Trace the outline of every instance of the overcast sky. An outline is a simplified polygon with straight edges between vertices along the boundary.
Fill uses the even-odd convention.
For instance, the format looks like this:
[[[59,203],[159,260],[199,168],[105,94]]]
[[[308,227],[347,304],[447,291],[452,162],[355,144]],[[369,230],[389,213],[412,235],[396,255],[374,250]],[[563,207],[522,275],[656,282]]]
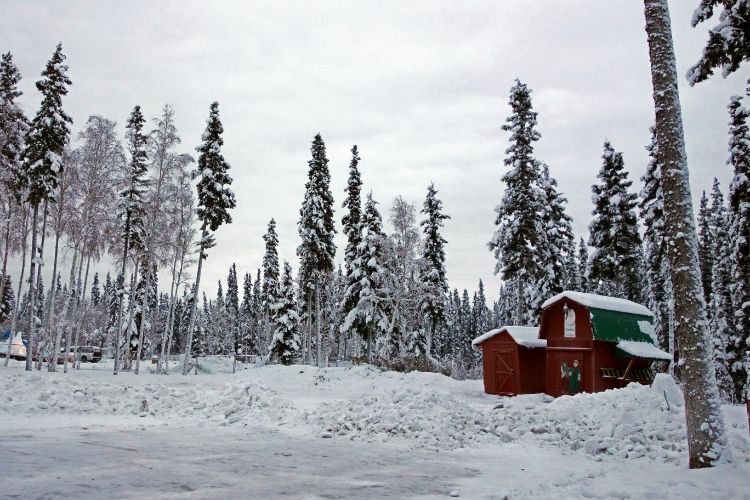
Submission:
[[[623,155],[632,180],[638,181],[645,168],[653,106],[642,1],[394,1],[143,2],[3,1],[0,52],[12,51],[24,78],[22,104],[31,117],[41,101],[33,85],[58,42],[62,41],[73,84],[64,102],[77,134],[89,115],[99,114],[117,121],[120,133],[133,106],[139,103],[147,117],[156,117],[166,102],[174,107],[184,152],[195,153],[211,102],[218,99],[225,132],[225,157],[231,163],[237,202],[233,225],[221,228],[204,268],[204,288],[211,297],[233,261],[241,274],[259,268],[263,251],[262,235],[271,216],[279,222],[280,256],[296,265],[297,222],[304,189],[311,139],[320,131],[328,147],[338,230],[352,144],[359,145],[364,189],[373,191],[384,215],[397,194],[421,206],[428,184],[434,180],[451,220],[446,225],[448,276],[452,287],[475,289],[479,277],[487,283],[489,298],[495,298],[500,281],[494,274],[494,259],[485,245],[493,232],[494,208],[502,196],[503,159],[508,137],[500,128],[509,113],[508,92],[516,76],[531,87],[542,139],[535,146],[538,158],[547,162],[567,198],[576,233],[586,238],[591,209],[590,188],[600,167],[602,144],[607,137]],[[682,78],[680,86],[693,194],[698,195],[717,175],[725,190],[730,174],[727,164],[727,105],[730,95],[744,92],[750,65],[729,78],[716,77],[691,89]],[[670,1],[679,74],[683,75],[700,54],[708,27],[691,28],[688,21],[698,0]],[[342,260],[343,239],[339,233],[337,260]]]

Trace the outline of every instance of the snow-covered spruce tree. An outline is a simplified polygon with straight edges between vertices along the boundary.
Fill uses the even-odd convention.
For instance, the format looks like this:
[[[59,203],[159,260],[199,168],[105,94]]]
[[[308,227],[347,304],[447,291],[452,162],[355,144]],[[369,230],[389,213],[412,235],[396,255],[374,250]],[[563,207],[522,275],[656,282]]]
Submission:
[[[347,244],[344,257],[345,277],[346,281],[345,289],[355,283],[358,279],[352,275],[353,265],[358,246],[361,240],[361,219],[362,215],[361,196],[362,181],[358,165],[360,160],[358,148],[355,144],[351,150],[352,158],[349,169],[349,174],[346,191],[346,197],[341,207],[346,211],[342,218],[342,230],[347,239]],[[344,317],[355,308],[359,300],[358,296],[344,294],[345,300],[340,306]],[[351,336],[365,335],[358,331],[358,325],[356,321],[351,328]]]
[[[277,358],[281,364],[286,365],[292,364],[301,346],[300,338],[298,330],[300,319],[296,309],[297,305],[291,267],[288,262],[284,262],[284,270],[275,297],[275,302],[269,305],[272,312],[274,331],[269,348],[271,355]]]
[[[36,277],[37,266],[44,265],[39,256],[42,250],[37,243],[37,223],[39,206],[49,200],[54,198],[63,168],[62,156],[69,139],[69,125],[73,121],[62,108],[62,97],[68,93],[67,87],[72,83],[67,74],[68,66],[64,64],[65,57],[62,51],[62,45],[58,44],[42,75],[42,79],[36,82],[36,87],[42,94],[42,103],[34,118],[28,131],[24,153],[23,174],[28,184],[27,199],[33,212],[31,227],[32,239],[31,246],[30,277]],[[34,351],[34,337],[39,319],[31,314],[28,336],[29,344],[28,349]],[[35,286],[30,286],[30,310],[35,312],[37,295]],[[26,356],[26,371],[32,371],[32,356]]]
[[[689,69],[687,76],[688,82],[693,85],[709,78],[716,68],[721,68],[724,77],[738,70],[742,62],[750,60],[750,4],[750,0],[701,0],[693,15],[691,22],[693,27],[712,18],[714,14],[714,8],[721,6],[723,10],[719,16],[719,23],[708,32],[708,39],[702,55],[699,61]]]
[[[714,372],[712,368],[705,302],[702,298],[696,236],[689,182],[673,43],[668,5],[666,0],[644,0],[646,31],[649,49],[656,119],[655,124],[664,203],[664,232],[674,299],[675,337],[679,339],[680,358],[683,368],[683,383],[690,468],[708,467],[720,463],[728,452],[723,417]]]
[[[502,128],[511,133],[510,142],[504,163],[510,170],[503,175],[502,180],[506,183],[506,187],[502,200],[495,210],[497,214],[495,222],[497,229],[489,243],[489,247],[494,253],[497,260],[495,272],[501,274],[504,280],[512,280],[516,281],[517,305],[516,316],[519,322],[524,323],[533,319],[533,310],[526,288],[537,279],[537,250],[543,242],[544,224],[542,217],[542,193],[539,188],[540,172],[539,163],[533,158],[533,142],[539,140],[540,134],[536,131],[537,113],[532,110],[531,90],[517,79],[510,91],[509,103],[513,111]]]
[[[588,247],[583,237],[580,237],[578,247],[578,255],[577,259],[578,265],[578,272],[580,283],[580,290],[583,292],[589,292],[590,287],[588,277],[588,264],[589,260]]]
[[[472,315],[475,327],[475,331],[478,336],[491,329],[490,322],[490,311],[487,306],[484,285],[482,280],[480,278],[477,291],[474,294],[472,304]]]
[[[236,203],[234,194],[229,187],[233,181],[228,172],[230,166],[225,160],[221,152],[223,127],[219,118],[218,102],[213,102],[210,107],[210,113],[205,131],[202,137],[204,143],[197,148],[199,155],[197,170],[193,173],[194,177],[199,178],[197,189],[198,198],[197,217],[201,224],[201,238],[198,243],[199,249],[198,265],[194,289],[196,294],[199,290],[202,264],[206,257],[206,250],[214,246],[214,240],[209,231],[214,232],[223,224],[232,222],[229,210],[235,208]],[[194,302],[191,308],[185,353],[183,361],[183,374],[187,374],[189,368],[192,338],[196,319],[195,315],[196,303]]]
[[[736,349],[734,342],[738,336],[733,327],[734,311],[730,288],[732,283],[731,268],[731,250],[728,232],[729,220],[722,193],[717,179],[714,179],[711,196],[712,201],[708,218],[708,239],[709,250],[712,254],[711,284],[712,292],[707,298],[708,302],[709,331],[712,339],[713,349],[713,361],[720,393],[724,401],[732,401],[736,397],[741,396],[741,388],[745,379],[738,377],[734,370],[734,366],[741,366],[744,362],[744,349]]]
[[[640,193],[639,209],[644,228],[645,259],[648,287],[647,300],[649,308],[654,314],[654,328],[656,337],[661,348],[673,353],[673,342],[670,338],[671,326],[671,313],[669,305],[672,299],[664,235],[664,206],[661,181],[661,176],[655,132],[652,127],[652,135],[650,144],[646,147],[650,157],[646,172],[642,177],[643,187]]]
[[[234,262],[230,267],[227,279],[227,289],[226,298],[224,306],[230,333],[231,346],[230,350],[233,356],[239,353],[240,337],[240,316],[239,293],[236,268],[236,264]]]
[[[635,210],[637,195],[628,191],[632,184],[625,169],[622,154],[614,150],[609,141],[604,142],[603,163],[598,175],[599,183],[592,186],[594,208],[592,212],[593,219],[589,227],[590,234],[588,244],[594,249],[590,259],[589,279],[591,289],[599,294],[619,297],[640,302],[643,287],[639,279],[639,253],[641,242]]]
[[[300,212],[298,227],[301,243],[296,250],[300,261],[299,279],[302,297],[305,302],[308,331],[307,350],[304,354],[307,363],[311,360],[311,325],[313,319],[316,327],[316,363],[322,363],[322,346],[320,312],[321,285],[325,276],[333,271],[336,248],[333,238],[336,232],[334,225],[333,197],[330,188],[330,176],[325,144],[321,136],[317,134],[312,142],[311,151],[312,158],[308,163],[308,177],[305,194]]]
[[[248,354],[257,352],[257,344],[254,335],[255,330],[253,324],[255,320],[254,316],[253,297],[253,286],[251,273],[245,273],[243,281],[243,288],[242,301],[240,307],[241,328],[240,333],[240,341],[241,349],[243,354]]]
[[[262,302],[263,308],[261,321],[262,323],[263,335],[261,339],[264,351],[266,349],[272,333],[272,317],[271,306],[278,302],[279,294],[280,266],[279,268],[278,247],[279,242],[276,230],[276,222],[273,218],[268,222],[267,231],[263,237],[265,244],[265,251],[263,259],[263,269]]]
[[[708,205],[708,198],[704,189],[701,196],[697,221],[698,231],[698,240],[699,264],[701,272],[701,279],[703,287],[704,298],[709,304],[712,296],[712,278],[711,273],[713,265],[713,257],[711,251],[710,213]],[[711,313],[709,309],[709,318]]]
[[[449,291],[445,266],[445,246],[447,242],[440,232],[445,220],[451,217],[443,213],[442,201],[437,196],[438,192],[432,182],[427,189],[427,194],[421,212],[425,217],[420,223],[424,236],[424,241],[422,247],[422,258],[423,262],[420,271],[420,278],[424,286],[424,297],[421,307],[429,323],[427,339],[427,355],[432,356],[432,341],[437,328],[444,319],[445,313],[446,295]]]
[[[101,299],[101,290],[100,285],[99,276],[98,272],[95,272],[94,275],[91,288],[91,301],[93,306],[98,306]]]
[[[542,163],[539,181],[542,197],[542,206],[541,210],[543,229],[543,243],[537,250],[537,268],[540,272],[538,277],[530,288],[533,290],[532,303],[535,313],[533,318],[538,318],[541,311],[541,304],[554,295],[563,291],[567,272],[566,265],[570,255],[575,254],[575,248],[571,217],[564,211],[567,200],[557,189],[557,181],[549,174],[549,167]],[[531,324],[537,324],[535,319]]]
[[[744,363],[742,353],[750,351],[750,133],[748,129],[748,120],[750,112],[746,107],[742,106],[741,97],[733,96],[729,106],[730,121],[729,134],[729,156],[728,163],[733,167],[733,176],[729,189],[729,206],[731,225],[729,232],[731,244],[731,261],[732,301],[734,306],[733,333],[729,346],[736,354],[732,360],[731,373],[737,388],[738,399],[742,399],[744,389],[746,398],[750,400],[750,387],[744,387],[750,367]]]
[[[11,285],[7,280],[7,265],[11,239],[11,229],[12,215],[14,211],[20,211],[22,200],[22,187],[25,183],[21,177],[22,157],[24,146],[24,137],[28,129],[27,120],[22,110],[16,101],[22,94],[18,87],[21,77],[10,52],[1,55],[0,64],[0,194],[2,194],[2,211],[5,215],[5,222],[3,230],[3,252],[2,269],[0,273],[0,297],[4,297],[6,288],[10,289]]]
[[[129,317],[126,325],[123,320],[123,303],[126,292],[124,282],[129,254],[134,255],[135,267],[133,271],[133,276],[137,275],[140,257],[145,250],[144,228],[145,218],[145,193],[148,185],[147,174],[147,137],[143,131],[145,120],[139,106],[135,106],[128,120],[126,127],[127,148],[130,155],[125,189],[121,190],[119,211],[120,235],[123,250],[119,275],[124,279],[117,283],[123,286],[117,288],[118,302],[118,317],[115,333],[114,375],[118,374],[120,367],[120,356],[121,334],[123,329],[130,331],[130,323],[135,300],[132,294],[129,299]]]
[[[356,321],[360,322],[361,328],[359,332],[363,333],[366,343],[366,354],[368,361],[372,360],[372,345],[373,341],[381,338],[388,331],[389,321],[388,309],[381,297],[388,291],[383,289],[386,271],[383,265],[384,251],[383,253],[384,236],[382,229],[382,219],[371,193],[367,196],[365,208],[361,222],[361,241],[357,248],[353,265],[352,274],[359,279],[347,287],[346,296],[357,296],[359,299],[354,309],[350,311],[341,327],[342,334],[348,332]]]

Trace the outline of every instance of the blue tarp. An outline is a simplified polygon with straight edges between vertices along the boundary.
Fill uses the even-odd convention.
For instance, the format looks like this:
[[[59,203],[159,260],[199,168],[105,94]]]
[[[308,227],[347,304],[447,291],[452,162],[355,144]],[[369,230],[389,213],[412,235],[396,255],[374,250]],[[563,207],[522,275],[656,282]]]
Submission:
[[[2,335],[0,335],[0,343],[7,343],[9,339],[11,334],[10,331],[7,331],[2,333]],[[28,347],[29,343],[27,339],[22,339],[22,342],[24,346]]]

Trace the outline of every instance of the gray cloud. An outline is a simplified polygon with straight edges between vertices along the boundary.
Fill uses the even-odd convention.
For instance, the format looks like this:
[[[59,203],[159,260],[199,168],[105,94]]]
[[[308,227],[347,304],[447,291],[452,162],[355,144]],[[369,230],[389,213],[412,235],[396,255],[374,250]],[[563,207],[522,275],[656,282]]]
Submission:
[[[233,260],[243,274],[260,266],[263,248],[261,237],[271,216],[278,220],[282,258],[295,262],[296,224],[305,182],[310,140],[320,131],[328,145],[334,195],[338,206],[343,197],[351,144],[360,145],[365,189],[373,191],[384,212],[398,193],[421,206],[427,184],[434,180],[452,219],[447,225],[449,279],[454,287],[473,289],[480,277],[486,280],[493,298],[500,281],[493,275],[494,261],[485,244],[493,231],[494,208],[502,194],[501,176],[506,137],[499,127],[508,113],[507,92],[516,76],[532,86],[542,137],[536,152],[550,166],[569,202],[577,233],[584,235],[590,219],[590,187],[599,168],[602,141],[608,137],[623,154],[632,179],[638,179],[645,168],[649,126],[653,119],[648,55],[641,2],[563,1],[509,2],[82,2],[9,2],[4,5],[0,50],[13,52],[25,79],[23,104],[30,115],[39,104],[33,84],[58,40],[63,42],[74,84],[64,104],[79,128],[92,113],[118,120],[120,131],[133,105],[138,104],[153,118],[166,102],[174,106],[185,152],[198,145],[210,102],[219,100],[225,129],[225,155],[232,165],[238,204],[233,225],[220,229],[205,268],[206,288],[211,296]],[[714,79],[693,89],[680,82],[694,195],[709,187],[714,175],[726,186],[730,173],[726,165],[726,106],[729,96],[743,91],[748,68],[726,80]],[[680,74],[696,60],[707,30],[688,27],[695,1],[671,2]]]

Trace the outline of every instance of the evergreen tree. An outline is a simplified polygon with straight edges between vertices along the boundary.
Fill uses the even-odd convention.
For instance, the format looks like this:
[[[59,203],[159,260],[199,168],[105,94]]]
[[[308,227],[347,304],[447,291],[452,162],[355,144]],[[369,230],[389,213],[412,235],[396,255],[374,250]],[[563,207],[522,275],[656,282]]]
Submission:
[[[344,257],[346,273],[346,279],[345,290],[355,284],[359,278],[353,275],[353,262],[356,257],[357,249],[361,241],[361,220],[362,216],[361,195],[362,180],[358,167],[360,159],[358,150],[355,144],[352,149],[352,158],[349,169],[349,177],[346,191],[347,195],[341,207],[348,211],[343,216],[342,220],[343,232],[347,239],[347,244]],[[354,309],[359,301],[359,296],[355,294],[348,295],[344,293],[340,308],[344,316]],[[359,321],[354,321],[351,330],[352,335],[365,335],[359,331]]]
[[[672,352],[674,347],[670,339],[671,325],[671,311],[669,305],[672,299],[671,294],[671,283],[669,277],[664,235],[664,207],[661,180],[661,168],[659,162],[655,130],[651,128],[652,137],[650,144],[646,147],[650,157],[646,172],[641,179],[644,186],[640,194],[639,209],[644,226],[645,258],[648,287],[647,300],[649,308],[654,314],[654,330],[659,344],[662,349]]]
[[[3,294],[0,298],[0,323],[5,321],[15,309],[15,298],[12,286],[11,277],[5,274],[4,278],[6,285],[2,290]]]
[[[360,159],[358,150],[355,144],[351,150],[352,158],[349,169],[349,174],[348,183],[346,191],[347,195],[341,207],[348,211],[342,217],[343,234],[347,237],[347,244],[345,252],[345,267],[347,277],[351,275],[352,265],[361,236],[360,231],[361,209],[361,193],[362,181],[358,166]]]
[[[91,288],[91,299],[92,303],[96,308],[101,300],[101,293],[99,280],[98,273],[95,273],[94,276]]]
[[[322,275],[327,275],[333,271],[336,247],[333,239],[335,234],[334,219],[333,198],[330,188],[330,176],[325,145],[321,136],[317,133],[311,147],[312,158],[308,163],[309,168],[305,194],[301,209],[298,229],[302,241],[297,250],[297,254],[300,259],[299,281],[308,310],[314,301],[315,305],[314,317],[316,328],[317,362],[320,363],[322,358],[320,307]]]
[[[144,227],[145,213],[145,194],[148,183],[146,178],[147,170],[147,144],[148,138],[143,131],[145,120],[140,110],[140,106],[135,106],[126,124],[128,149],[131,157],[125,189],[120,193],[120,208],[119,213],[120,233],[123,244],[123,250],[119,283],[124,284],[124,279],[129,253],[139,256],[145,251]],[[119,297],[115,347],[114,373],[118,373],[120,358],[119,354],[120,336],[123,323],[123,303],[125,292],[123,285],[117,287]],[[133,274],[137,273],[137,266],[141,259],[136,258],[136,268]],[[133,296],[129,303],[134,304]]]
[[[424,286],[424,296],[421,307],[429,322],[429,331],[427,339],[427,354],[432,355],[432,339],[438,326],[445,316],[446,295],[449,291],[445,267],[445,246],[447,242],[442,236],[441,231],[445,221],[451,217],[444,214],[442,208],[442,201],[437,198],[437,190],[432,182],[428,187],[425,201],[421,212],[426,218],[420,222],[425,237],[422,249],[422,256],[423,264],[420,270],[420,279]]]
[[[696,64],[689,69],[687,76],[690,86],[710,78],[715,68],[721,68],[724,77],[738,70],[742,62],[750,60],[750,0],[701,0],[693,15],[691,23],[693,27],[710,19],[714,16],[714,8],[719,6],[723,9],[719,17],[719,23],[708,32],[709,36],[700,59]]]
[[[711,196],[712,201],[708,218],[708,240],[709,250],[712,254],[711,285],[712,292],[708,299],[709,325],[713,346],[713,361],[718,387],[723,400],[732,401],[736,395],[741,395],[741,392],[735,392],[735,387],[741,388],[744,381],[733,369],[744,362],[744,351],[736,349],[733,340],[737,338],[733,328],[732,320],[734,313],[730,289],[731,283],[731,252],[728,231],[729,223],[722,193],[717,179],[714,180]]]
[[[361,234],[362,242],[357,248],[356,256],[353,262],[353,275],[359,279],[346,289],[346,296],[359,296],[356,307],[350,311],[341,327],[341,332],[348,332],[352,327],[355,321],[359,321],[367,344],[367,359],[372,360],[372,341],[381,338],[388,330],[389,323],[388,312],[385,302],[381,300],[385,281],[385,270],[383,266],[383,245],[384,235],[382,231],[382,219],[371,193],[368,194],[361,225]]]
[[[227,279],[227,292],[225,304],[225,309],[231,335],[232,347],[232,353],[237,355],[240,342],[240,317],[239,294],[235,262],[230,267]]]
[[[243,353],[247,354],[256,352],[257,348],[257,344],[253,335],[254,329],[252,322],[254,321],[253,290],[252,275],[249,273],[245,273],[243,281],[243,288],[242,301],[240,307],[240,316],[241,320],[240,327],[240,342]]]
[[[750,132],[748,128],[748,119],[750,112],[741,102],[741,97],[731,97],[729,108],[730,119],[729,136],[729,156],[728,163],[733,167],[733,177],[729,190],[729,206],[731,225],[729,232],[731,240],[731,254],[732,300],[734,307],[733,336],[730,340],[729,348],[736,354],[732,360],[731,371],[737,390],[738,399],[742,399],[743,389],[748,392],[744,395],[750,400],[750,388],[745,386],[750,367],[746,365],[747,355],[742,360],[742,353],[750,353]]]
[[[24,138],[28,130],[28,123],[21,108],[15,101],[23,94],[18,88],[21,78],[20,72],[13,61],[13,55],[9,52],[2,55],[0,62],[0,182],[8,195],[15,196],[15,200],[8,199],[7,203],[13,201],[20,205],[20,188],[27,183],[23,177],[22,159],[24,148]]]
[[[540,134],[536,131],[537,113],[533,111],[531,101],[531,90],[517,79],[511,90],[509,103],[513,111],[502,128],[511,133],[510,145],[506,152],[504,164],[511,169],[502,177],[506,187],[502,200],[495,210],[497,214],[495,224],[498,228],[489,244],[497,260],[495,272],[501,273],[504,280],[513,279],[517,285],[517,317],[524,322],[532,318],[533,313],[526,287],[537,279],[537,250],[543,242],[542,194],[539,188],[540,173],[539,164],[533,157],[533,142],[539,140]]]
[[[622,154],[615,151],[607,140],[604,145],[603,164],[598,175],[600,182],[592,186],[594,209],[591,214],[595,217],[589,227],[590,232],[589,245],[593,247],[594,251],[590,258],[590,270],[589,274],[590,286],[596,293],[619,297],[639,302],[643,287],[639,281],[640,249],[641,241],[635,211],[637,196],[628,192],[632,184],[625,169]]]
[[[705,191],[703,190],[700,202],[698,216],[698,253],[704,297],[707,303],[710,302],[712,294],[712,278],[713,256],[711,250],[712,245],[710,225],[710,213],[708,205],[708,198]],[[718,181],[714,179],[715,184]]]
[[[589,292],[590,290],[588,275],[588,264],[589,258],[588,251],[588,247],[583,237],[581,237],[579,241],[578,250],[578,273],[580,281],[580,290],[583,292]]]
[[[62,51],[62,47],[60,43],[42,73],[42,79],[36,82],[36,87],[41,93],[43,97],[41,105],[28,130],[23,158],[22,175],[27,188],[27,199],[33,211],[31,227],[32,238],[31,245],[32,252],[30,267],[30,311],[34,312],[30,317],[28,337],[30,351],[35,349],[34,338],[39,318],[35,318],[37,293],[32,279],[37,273],[37,265],[40,264],[42,248],[37,242],[38,209],[41,204],[54,199],[58,188],[63,168],[62,156],[69,139],[71,119],[62,109],[62,97],[68,93],[67,86],[72,84],[67,75],[68,66],[64,64],[65,57]],[[26,371],[32,371],[32,356],[26,356]]]
[[[572,218],[564,211],[568,200],[557,191],[557,181],[550,176],[549,169],[546,164],[542,164],[542,172],[539,180],[542,197],[542,213],[543,243],[537,250],[537,268],[539,272],[539,276],[531,287],[533,291],[532,302],[535,312],[532,324],[536,324],[541,308],[542,303],[554,295],[563,291],[566,280],[566,266],[569,254],[574,254],[574,238],[572,230]]]
[[[298,328],[300,318],[296,310],[297,306],[291,267],[288,262],[284,262],[284,271],[278,289],[276,302],[271,305],[274,331],[269,350],[272,355],[278,358],[283,365],[291,365],[301,346]]]
[[[472,314],[475,327],[476,337],[490,330],[490,312],[487,306],[484,285],[482,280],[480,278],[478,288],[474,295],[472,306]]]
[[[210,113],[206,129],[202,137],[204,143],[196,149],[199,153],[198,169],[192,174],[200,179],[197,185],[198,201],[197,216],[201,223],[201,238],[199,242],[199,251],[198,266],[194,288],[196,293],[200,287],[202,264],[206,257],[206,250],[214,246],[214,238],[208,231],[215,232],[221,225],[232,222],[229,210],[235,208],[236,203],[234,194],[229,187],[232,183],[232,179],[228,173],[230,166],[225,160],[221,152],[223,128],[219,117],[218,102],[213,102],[210,108]],[[183,362],[183,375],[188,373],[192,337],[196,319],[195,315],[196,303],[192,304],[187,335],[186,350]]]
[[[265,253],[263,259],[263,286],[262,290],[263,294],[262,300],[267,314],[271,306],[276,303],[279,293],[279,269],[278,246],[279,241],[276,231],[276,223],[273,218],[269,221],[266,234],[263,237],[265,244]]]

